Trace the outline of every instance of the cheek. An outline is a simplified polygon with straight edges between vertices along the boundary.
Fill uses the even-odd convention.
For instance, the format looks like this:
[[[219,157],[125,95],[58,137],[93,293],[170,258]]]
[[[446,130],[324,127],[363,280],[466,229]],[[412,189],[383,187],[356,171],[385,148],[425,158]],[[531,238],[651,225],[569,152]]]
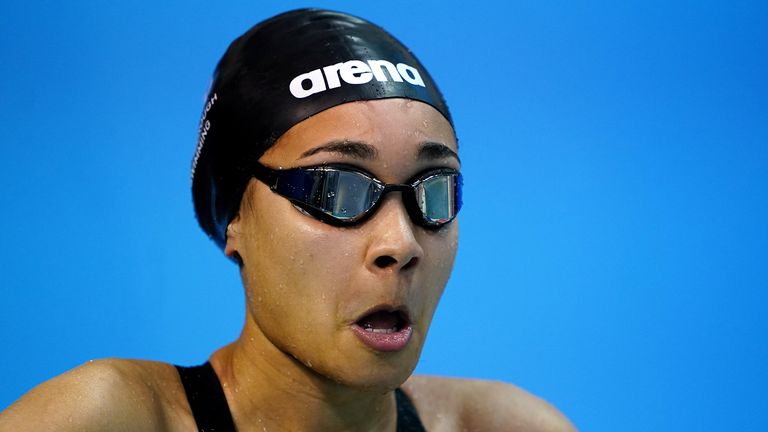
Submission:
[[[252,223],[247,225],[248,235],[245,258],[244,275],[250,311],[263,329],[275,328],[294,333],[305,333],[309,326],[329,328],[336,325],[338,299],[344,292],[345,286],[358,261],[353,239],[345,238],[343,232],[320,223],[300,213],[285,200],[274,201],[275,196],[265,196],[257,197],[264,207],[253,211]]]
[[[428,294],[425,299],[425,305],[429,316],[433,313],[443,292],[452,270],[458,246],[458,225],[456,220],[448,229],[434,233],[424,233],[420,241],[425,251],[425,258],[424,263],[429,266],[424,275],[425,279],[424,283],[429,287]]]
[[[458,247],[458,236],[459,232],[457,219],[451,225],[438,232],[430,233],[426,233],[421,241],[425,246],[425,250],[428,260],[432,266],[431,270],[437,277],[447,279],[452,270]]]

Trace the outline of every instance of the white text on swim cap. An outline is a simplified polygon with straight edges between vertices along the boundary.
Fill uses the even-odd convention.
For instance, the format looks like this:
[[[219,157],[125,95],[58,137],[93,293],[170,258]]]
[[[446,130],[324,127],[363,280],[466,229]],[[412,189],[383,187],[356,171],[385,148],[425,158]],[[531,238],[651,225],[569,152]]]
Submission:
[[[199,126],[198,140],[192,164],[192,173],[193,178],[201,152],[209,130],[210,130],[211,124],[207,117],[208,113],[217,100],[217,93],[214,93],[208,100],[204,108],[201,118]]]
[[[290,82],[289,87],[291,94],[297,98],[302,98],[331,89],[341,87],[341,80],[348,84],[354,84],[358,85],[368,83],[375,77],[377,81],[384,82],[391,80],[397,82],[406,82],[410,84],[425,87],[425,84],[417,69],[404,63],[399,63],[395,66],[391,62],[384,60],[370,60],[366,62],[359,60],[351,60],[327,66],[297,76]],[[309,88],[305,88],[304,83],[308,81],[310,85]]]

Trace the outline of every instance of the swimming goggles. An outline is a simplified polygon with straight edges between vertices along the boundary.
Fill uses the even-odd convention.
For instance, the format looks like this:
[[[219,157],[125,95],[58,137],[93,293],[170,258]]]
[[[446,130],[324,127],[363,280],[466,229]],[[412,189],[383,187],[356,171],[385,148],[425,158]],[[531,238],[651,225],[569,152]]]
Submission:
[[[253,172],[254,177],[266,184],[274,192],[286,198],[312,216],[323,222],[337,226],[349,226],[361,223],[373,214],[387,193],[397,191],[402,193],[405,207],[414,224],[428,228],[436,229],[452,221],[456,216],[461,206],[462,175],[456,170],[448,168],[433,169],[420,173],[404,184],[386,184],[356,167],[345,165],[327,165],[277,170],[256,163]]]

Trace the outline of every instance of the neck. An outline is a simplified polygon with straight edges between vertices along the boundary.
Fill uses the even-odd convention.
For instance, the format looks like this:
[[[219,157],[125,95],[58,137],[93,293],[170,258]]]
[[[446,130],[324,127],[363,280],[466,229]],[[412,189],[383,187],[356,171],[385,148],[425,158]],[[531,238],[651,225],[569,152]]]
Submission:
[[[210,360],[224,388],[228,403],[238,430],[243,431],[255,430],[336,431],[357,430],[380,431],[394,431],[396,424],[396,410],[393,392],[369,391],[349,387],[323,376],[273,345],[248,316],[242,333],[236,341],[214,353]]]

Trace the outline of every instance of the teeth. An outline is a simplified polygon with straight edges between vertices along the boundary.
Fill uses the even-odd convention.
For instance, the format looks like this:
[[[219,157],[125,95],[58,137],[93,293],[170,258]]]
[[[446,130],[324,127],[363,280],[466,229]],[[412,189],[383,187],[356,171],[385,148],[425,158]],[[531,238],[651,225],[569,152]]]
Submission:
[[[368,332],[379,333],[388,333],[386,334],[398,332],[397,331],[397,327],[393,327],[388,329],[380,328],[365,327],[364,330]]]

